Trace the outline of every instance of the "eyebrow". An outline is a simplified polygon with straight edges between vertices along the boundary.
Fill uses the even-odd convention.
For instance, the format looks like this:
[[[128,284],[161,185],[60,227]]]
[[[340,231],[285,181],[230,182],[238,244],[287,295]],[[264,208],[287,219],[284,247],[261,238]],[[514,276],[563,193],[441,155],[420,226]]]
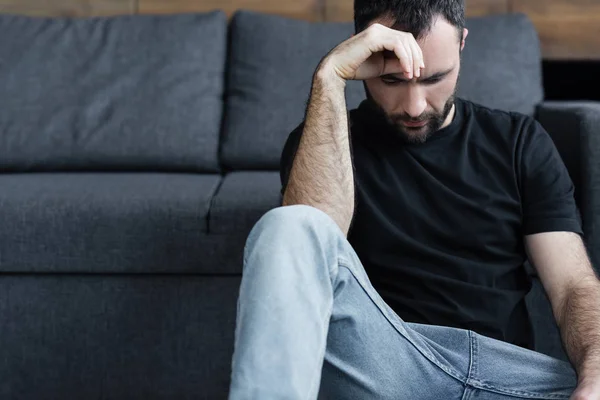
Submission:
[[[435,80],[443,78],[449,74],[453,71],[455,67],[452,67],[447,70],[435,73],[427,77],[420,76],[417,80],[420,81],[426,81]],[[408,81],[407,79],[398,77],[398,75],[402,75],[400,74],[385,74],[387,75],[382,75],[381,78],[392,79],[399,81]]]

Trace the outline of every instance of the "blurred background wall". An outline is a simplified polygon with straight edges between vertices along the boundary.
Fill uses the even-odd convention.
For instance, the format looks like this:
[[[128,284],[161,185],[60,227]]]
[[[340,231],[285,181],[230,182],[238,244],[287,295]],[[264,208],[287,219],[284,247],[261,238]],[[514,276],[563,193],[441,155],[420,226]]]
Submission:
[[[466,0],[468,17],[511,12],[521,12],[527,14],[536,26],[542,43],[544,61],[543,65],[546,94],[549,99],[587,99],[600,100],[600,93],[594,90],[589,81],[595,81],[600,68],[600,0]],[[351,21],[353,16],[353,0],[0,0],[0,13],[22,14],[36,16],[93,16],[144,13],[166,13],[199,12],[221,9],[231,15],[236,9],[247,9],[313,21]]]

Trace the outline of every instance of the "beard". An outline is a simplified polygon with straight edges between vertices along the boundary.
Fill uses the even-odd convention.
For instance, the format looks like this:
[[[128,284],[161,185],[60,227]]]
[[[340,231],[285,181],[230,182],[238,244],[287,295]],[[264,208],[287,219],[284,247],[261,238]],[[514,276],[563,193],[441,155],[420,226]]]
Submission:
[[[386,121],[388,126],[395,136],[407,144],[423,144],[430,138],[432,134],[440,130],[451,111],[455,101],[457,88],[446,101],[442,110],[425,112],[418,117],[414,118],[407,114],[387,114],[372,98],[367,89],[367,97],[381,117]],[[404,125],[403,122],[412,123],[424,123],[424,126],[412,127]]]
[[[386,115],[388,121],[394,129],[396,135],[402,139],[406,144],[421,144],[426,142],[432,134],[438,131],[443,125],[451,111],[454,104],[455,94],[452,94],[446,102],[441,112],[433,111],[424,113],[417,118],[413,118],[406,114]],[[417,127],[410,127],[403,124],[403,122],[414,123],[425,123],[425,125]]]

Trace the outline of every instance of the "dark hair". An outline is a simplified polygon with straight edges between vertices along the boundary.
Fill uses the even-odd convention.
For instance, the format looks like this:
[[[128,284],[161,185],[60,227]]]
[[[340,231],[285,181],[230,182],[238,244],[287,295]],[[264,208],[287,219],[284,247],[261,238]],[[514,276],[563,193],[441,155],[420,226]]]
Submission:
[[[465,26],[465,11],[464,0],[355,0],[354,5],[354,17],[356,34],[366,29],[370,22],[380,17],[390,17],[394,19],[394,28],[412,33],[417,39],[421,38],[429,32],[434,22],[434,18],[439,15],[443,16],[448,22],[456,27],[462,41],[462,33]]]

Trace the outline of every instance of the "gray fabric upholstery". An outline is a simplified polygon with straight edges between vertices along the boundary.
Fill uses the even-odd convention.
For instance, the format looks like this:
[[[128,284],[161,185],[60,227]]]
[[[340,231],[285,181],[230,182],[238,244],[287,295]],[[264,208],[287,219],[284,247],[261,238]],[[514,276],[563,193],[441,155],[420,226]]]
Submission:
[[[232,355],[237,295],[241,277],[194,276],[94,275],[51,275],[0,275],[0,342],[2,349],[0,360],[0,399],[7,400],[73,399],[226,399],[230,380],[230,364]]]
[[[209,205],[221,179],[219,175],[140,173],[39,173],[35,174],[0,174],[0,272],[80,272],[101,273],[106,272],[143,273],[156,272],[165,273],[182,272],[215,273],[224,272],[232,266],[225,254],[240,249],[216,238],[206,236]],[[227,261],[227,265],[220,269],[218,263]],[[242,270],[236,265],[236,271]]]
[[[33,18],[18,16],[0,15],[0,136],[0,171],[30,171],[78,169],[190,170],[210,172],[218,171],[218,142],[222,111],[223,77],[225,66],[227,22],[224,12],[216,12],[211,14],[162,16],[128,16],[80,19],[58,18]]]
[[[221,153],[224,166],[233,169],[277,169],[281,152],[288,135],[302,120],[309,95],[312,75],[321,58],[332,48],[349,37],[353,31],[353,24],[316,24],[248,12],[239,12],[232,21],[231,45],[227,92],[225,127]],[[463,57],[459,95],[489,107],[533,114],[535,107],[543,98],[539,41],[533,25],[523,14],[467,19],[470,31]],[[362,82],[350,82],[347,91],[347,103],[351,110],[365,97]]]
[[[289,133],[303,120],[306,105],[309,95],[313,73],[321,59],[339,43],[351,37],[353,31],[352,24],[342,23],[313,23],[244,11],[235,14],[231,23],[231,38],[224,134],[222,146],[222,161],[224,166],[233,169],[277,169],[281,150]],[[347,103],[350,108],[356,107],[365,96],[362,82],[350,82],[347,88]]]
[[[211,234],[227,234],[245,239],[261,216],[270,210],[281,205],[280,182],[279,172],[255,172],[246,171],[229,173],[224,179],[211,207],[209,223],[209,230]]]
[[[552,137],[569,171],[576,188],[575,194],[582,217],[586,244],[596,271],[600,274],[600,102],[549,102],[539,105],[537,112],[537,118]]]
[[[539,40],[535,28],[530,20],[523,14],[500,15],[467,19],[467,26],[469,31],[462,57],[462,68],[458,95],[464,98],[492,108],[519,112],[530,115],[534,114],[536,105],[543,100],[541,52]]]

